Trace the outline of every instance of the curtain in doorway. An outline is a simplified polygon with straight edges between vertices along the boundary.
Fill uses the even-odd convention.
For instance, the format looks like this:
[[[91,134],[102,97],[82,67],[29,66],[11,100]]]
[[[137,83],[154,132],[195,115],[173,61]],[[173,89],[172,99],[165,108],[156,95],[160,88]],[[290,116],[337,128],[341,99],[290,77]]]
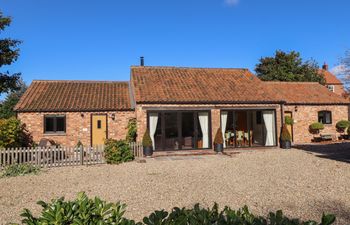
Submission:
[[[157,126],[158,118],[158,113],[149,113],[149,124],[150,136],[152,141],[153,149],[155,149],[155,138],[154,138]]]
[[[226,111],[222,111],[221,114],[221,126],[223,138],[224,142],[223,143],[224,149],[226,146],[225,133],[226,129],[227,121],[228,112]]]
[[[208,124],[209,120],[209,116],[208,112],[199,112],[198,115],[199,120],[201,129],[203,136],[203,148],[209,148],[209,129]]]
[[[275,118],[274,111],[263,111],[263,117],[265,128],[265,146],[272,146],[276,145],[275,125]]]

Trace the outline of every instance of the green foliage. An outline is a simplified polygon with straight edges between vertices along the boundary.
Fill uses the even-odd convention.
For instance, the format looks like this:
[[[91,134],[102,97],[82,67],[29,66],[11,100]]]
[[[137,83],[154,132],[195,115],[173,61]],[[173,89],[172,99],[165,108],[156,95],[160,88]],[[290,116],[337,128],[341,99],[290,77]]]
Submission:
[[[3,39],[0,39],[0,67],[7,65],[10,65],[18,59],[19,53],[19,49],[16,47],[21,43],[20,41],[7,38]],[[0,71],[0,94],[2,93],[6,93],[10,91],[18,89],[18,82],[20,78],[20,73],[10,74],[8,72],[2,73]],[[11,24],[11,18],[9,17],[4,17],[2,13],[0,11],[0,32],[2,31]]]
[[[291,134],[290,134],[288,129],[286,125],[284,124],[282,127],[281,135],[280,139],[281,137],[281,141],[291,141],[292,139]]]
[[[21,123],[18,119],[11,117],[13,118],[5,119],[0,119],[0,148],[24,147],[26,147],[31,146],[33,142],[32,139],[31,135],[29,133],[26,129],[25,125]]]
[[[108,139],[105,143],[105,148],[104,150],[106,162],[109,164],[117,164],[134,160],[134,156],[132,152],[128,142],[122,140],[118,140]]]
[[[1,177],[9,177],[22,176],[28,174],[37,174],[40,170],[40,168],[30,164],[13,164],[15,165],[11,165],[4,168],[2,172]]]
[[[126,141],[130,143],[131,142],[135,142],[137,137],[137,122],[135,118],[131,119],[130,119],[128,123],[127,129],[128,129],[126,137]]]
[[[38,203],[43,208],[40,217],[35,217],[28,209],[24,209],[24,211],[21,215],[23,218],[22,223],[28,225],[49,225],[47,224],[67,225],[134,225],[136,222],[124,218],[124,216],[126,205],[119,203],[108,203],[97,197],[93,199],[89,199],[85,193],[79,193],[77,198],[72,201],[66,201],[62,198],[54,200],[50,203],[46,203],[40,200]]]
[[[119,203],[108,203],[98,198],[90,199],[83,193],[79,193],[78,198],[73,201],[66,201],[62,198],[54,200],[50,203],[40,201],[37,203],[43,207],[42,214],[38,217],[34,217],[31,212],[27,209],[20,215],[24,218],[21,223],[29,225],[63,224],[86,225],[113,225],[131,225],[135,224],[140,225],[144,224],[147,225],[319,225],[332,225],[335,221],[335,215],[323,215],[321,223],[314,221],[307,221],[303,222],[298,219],[291,219],[283,215],[281,210],[274,213],[270,213],[265,217],[253,215],[246,206],[236,211],[228,207],[220,211],[216,202],[212,208],[201,208],[198,203],[189,209],[174,207],[170,213],[164,210],[155,211],[143,219],[143,223],[140,222],[136,223],[132,220],[126,219],[124,216],[126,205]]]
[[[346,120],[342,120],[336,123],[336,127],[339,132],[343,132],[350,126],[350,122]]]
[[[218,129],[215,136],[214,140],[214,144],[223,144],[223,135],[221,129],[222,128],[218,128]]]
[[[275,213],[269,213],[267,217],[256,216],[250,212],[247,206],[244,207],[236,211],[226,206],[221,212],[216,202],[212,208],[201,208],[198,203],[191,209],[181,208],[175,208],[169,213],[163,210],[153,212],[150,216],[143,219],[144,224],[149,225],[188,225],[214,225],[212,224],[221,225],[318,225],[319,223],[312,221],[303,222],[298,219],[291,219],[283,215],[282,211],[280,210]],[[329,225],[335,222],[335,216],[331,215],[323,215],[321,225]]]
[[[294,123],[294,122],[293,118],[289,116],[285,116],[285,124],[288,125],[293,125]]]
[[[298,81],[305,82],[315,82],[324,83],[325,81],[323,76],[318,73],[319,67],[315,61],[309,61],[303,62],[302,58],[300,57],[300,53],[293,51],[289,53],[277,50],[274,57],[266,57],[260,59],[260,63],[256,66],[255,70],[258,76],[261,80],[268,81],[285,81],[294,82]]]
[[[324,125],[323,124],[319,122],[314,122],[316,123],[312,123],[309,127],[310,132],[313,133],[319,133],[319,131],[324,129]]]
[[[7,119],[11,117],[15,117],[16,115],[15,111],[14,113],[14,108],[16,104],[17,104],[21,97],[23,95],[27,88],[26,84],[21,80],[20,79],[18,86],[19,89],[17,91],[13,91],[8,94],[5,98],[5,99],[0,106],[0,119]]]
[[[152,147],[153,145],[152,140],[150,136],[150,135],[148,128],[144,134],[142,142],[143,147]]]

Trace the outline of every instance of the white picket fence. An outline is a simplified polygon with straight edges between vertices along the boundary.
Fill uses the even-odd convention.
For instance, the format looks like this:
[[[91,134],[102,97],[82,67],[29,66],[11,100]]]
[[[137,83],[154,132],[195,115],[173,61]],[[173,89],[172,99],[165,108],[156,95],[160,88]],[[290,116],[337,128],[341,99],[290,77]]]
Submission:
[[[72,166],[83,165],[88,165],[101,164],[105,163],[104,152],[104,146],[88,147],[56,147],[52,146],[50,147],[31,147],[3,149],[0,149],[0,169],[6,166],[17,164],[30,164],[45,168],[52,167]],[[143,149],[142,144],[138,143],[130,143],[131,150],[135,157],[143,157]]]

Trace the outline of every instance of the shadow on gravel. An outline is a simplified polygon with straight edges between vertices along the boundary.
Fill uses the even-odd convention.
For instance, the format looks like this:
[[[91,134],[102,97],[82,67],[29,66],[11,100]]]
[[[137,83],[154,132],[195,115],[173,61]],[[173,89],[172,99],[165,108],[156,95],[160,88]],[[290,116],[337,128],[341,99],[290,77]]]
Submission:
[[[350,142],[345,142],[347,143],[342,143],[322,144],[317,144],[299,145],[293,146],[294,148],[302,150],[309,152],[314,153],[317,157],[330,159],[348,163],[350,163]]]
[[[317,202],[314,206],[317,210],[317,211],[325,213],[330,213],[336,215],[336,224],[342,224],[340,225],[350,224],[349,222],[350,220],[350,210],[349,206],[345,205],[344,203],[340,201],[334,200],[328,201],[328,200],[324,202]]]

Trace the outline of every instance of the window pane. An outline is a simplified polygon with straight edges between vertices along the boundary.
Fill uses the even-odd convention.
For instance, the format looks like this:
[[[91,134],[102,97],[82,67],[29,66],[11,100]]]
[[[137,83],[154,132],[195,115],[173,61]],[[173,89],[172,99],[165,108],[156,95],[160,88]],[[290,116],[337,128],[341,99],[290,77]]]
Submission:
[[[64,132],[65,130],[65,118],[63,117],[56,117],[56,124],[57,122],[56,128],[56,132]]]
[[[331,113],[329,112],[325,112],[325,120],[326,124],[331,124]]]
[[[97,128],[100,129],[101,129],[101,120],[98,120],[97,123]]]
[[[54,119],[56,118],[52,117],[45,117],[45,132],[54,132]]]

